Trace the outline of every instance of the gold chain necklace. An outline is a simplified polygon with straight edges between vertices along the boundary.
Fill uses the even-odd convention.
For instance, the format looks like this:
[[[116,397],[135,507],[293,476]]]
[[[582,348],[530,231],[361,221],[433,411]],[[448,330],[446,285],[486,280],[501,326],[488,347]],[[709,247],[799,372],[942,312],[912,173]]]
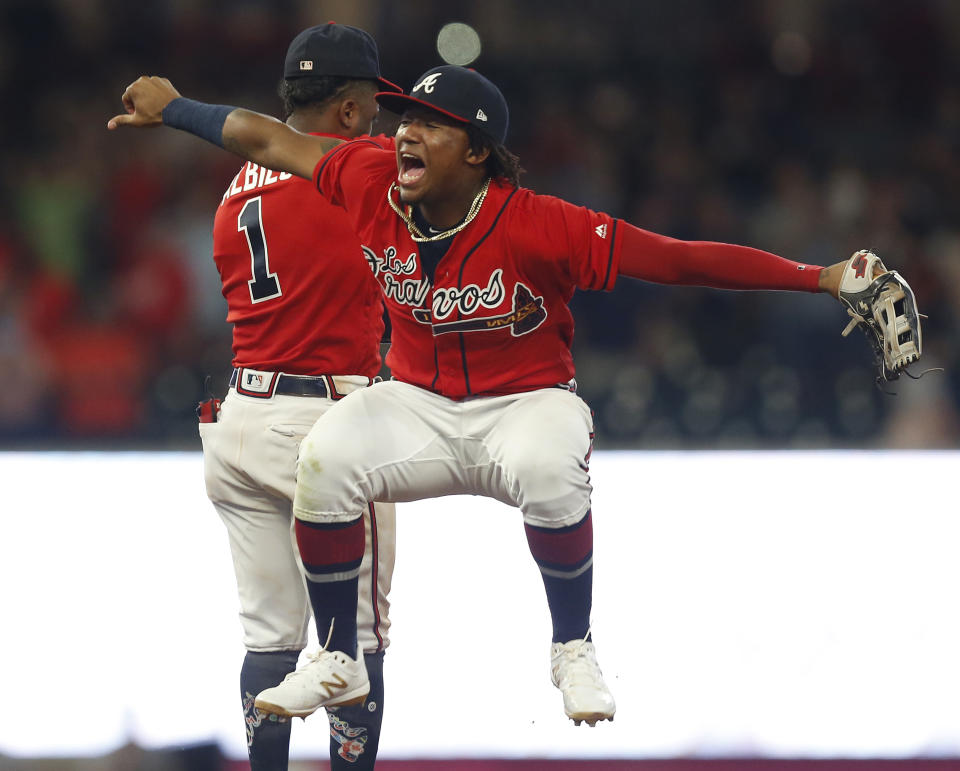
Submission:
[[[485,199],[491,179],[487,178],[482,188],[474,198],[466,217],[462,222],[454,227],[432,236],[427,236],[422,233],[413,220],[411,215],[412,207],[408,206],[405,211],[394,202],[392,194],[395,189],[399,190],[397,183],[393,183],[388,189],[387,198],[392,209],[403,219],[406,224],[412,239],[417,243],[438,241],[451,237],[465,228],[477,215]]]

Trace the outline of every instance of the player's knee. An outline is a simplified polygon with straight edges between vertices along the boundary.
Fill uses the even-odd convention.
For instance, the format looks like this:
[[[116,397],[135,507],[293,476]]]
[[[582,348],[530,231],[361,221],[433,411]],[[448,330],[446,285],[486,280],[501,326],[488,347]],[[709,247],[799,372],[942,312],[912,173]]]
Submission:
[[[568,464],[555,462],[541,456],[526,458],[512,465],[512,472],[522,489],[526,490],[529,495],[540,495],[537,491],[555,490],[564,486]]]
[[[369,468],[371,454],[376,447],[372,432],[362,428],[362,420],[353,425],[350,419],[362,411],[362,399],[356,398],[362,392],[358,391],[351,394],[353,408],[348,406],[349,398],[320,418],[300,444],[297,462],[297,483],[294,504],[294,512],[298,518],[309,521],[344,521],[355,517],[365,508],[367,501],[377,499],[371,492]]]
[[[370,452],[369,438],[361,432],[349,431],[337,424],[325,424],[321,418],[301,442],[297,459],[298,473],[315,477],[324,477],[335,478],[356,476]]]
[[[518,503],[526,518],[535,523],[548,526],[555,522],[558,526],[564,524],[565,519],[574,513],[582,511],[589,499],[590,489],[588,476],[584,467],[572,457],[559,456],[555,453],[540,454],[532,453],[513,464],[511,471],[516,489]]]
[[[355,518],[363,510],[366,500],[359,488],[357,477],[351,474],[352,467],[337,454],[329,452],[318,444],[307,444],[305,439],[297,462],[297,480],[293,510],[296,517],[304,521],[325,523],[342,522]]]
[[[322,436],[315,437],[309,434],[301,443],[297,461],[297,494],[299,498],[304,492],[308,492],[312,498],[328,499],[332,497],[342,497],[342,488],[346,481],[350,479],[350,465],[343,455],[333,450]]]
[[[534,441],[515,444],[505,460],[505,465],[511,475],[527,489],[548,489],[563,485],[564,481],[582,473],[575,453],[568,448],[557,443]]]
[[[311,431],[301,442],[297,460],[298,478],[302,475],[320,475],[331,465],[328,461],[331,455],[322,435],[318,435]]]

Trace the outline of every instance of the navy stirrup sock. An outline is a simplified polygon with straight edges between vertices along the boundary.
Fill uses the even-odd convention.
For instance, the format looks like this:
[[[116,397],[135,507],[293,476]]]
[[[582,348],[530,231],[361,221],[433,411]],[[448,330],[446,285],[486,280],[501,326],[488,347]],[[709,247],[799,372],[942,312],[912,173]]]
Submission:
[[[560,528],[548,528],[524,524],[530,550],[541,571],[553,624],[553,642],[568,642],[575,639],[584,639],[588,636],[592,603],[592,556],[593,538],[591,513],[589,509],[580,521],[572,525]]]
[[[295,523],[296,538],[305,572],[308,592],[315,619],[319,641],[329,649],[341,651],[356,659],[357,652],[357,612],[359,571],[365,548],[365,530],[363,516],[348,522],[311,522],[297,519]]]
[[[383,680],[383,650],[375,653],[364,653],[364,659],[370,683],[370,692],[364,704],[326,709],[330,726],[330,753],[331,771],[373,771],[378,752],[383,714],[384,685]]]
[[[248,651],[244,659],[240,676],[241,693],[247,738],[248,757],[252,771],[270,771],[287,767],[288,762],[291,720],[281,716],[261,712],[254,707],[254,701],[258,693],[280,683],[288,673],[295,671],[300,651],[258,652]]]

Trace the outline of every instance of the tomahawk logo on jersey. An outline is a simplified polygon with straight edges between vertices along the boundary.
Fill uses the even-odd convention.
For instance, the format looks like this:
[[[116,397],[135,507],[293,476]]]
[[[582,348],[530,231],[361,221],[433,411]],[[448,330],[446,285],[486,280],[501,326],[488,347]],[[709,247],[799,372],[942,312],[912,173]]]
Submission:
[[[487,308],[497,308],[505,293],[502,281],[502,270],[497,269],[485,290],[481,290],[475,285],[469,285],[462,290],[435,290],[432,311],[421,308],[413,309],[413,316],[418,321],[432,326],[434,335],[462,332],[496,331],[508,328],[515,337],[529,333],[538,327],[547,317],[542,297],[534,297],[529,289],[522,283],[515,284],[511,311],[505,314],[489,316],[474,312],[478,305]],[[457,306],[461,310],[461,316],[475,316],[455,321],[442,322]]]
[[[343,207],[360,236],[367,261],[380,284],[391,316],[393,345],[386,361],[394,377],[452,398],[521,392],[566,382],[575,375],[570,351],[574,321],[567,305],[576,289],[611,290],[617,277],[621,243],[616,221],[610,216],[495,181],[491,183],[484,205],[469,226],[455,235],[431,278],[424,271],[418,248],[402,219],[388,206],[387,195],[397,174],[396,155],[366,140],[354,140],[329,153],[315,168],[314,183],[331,202]]]

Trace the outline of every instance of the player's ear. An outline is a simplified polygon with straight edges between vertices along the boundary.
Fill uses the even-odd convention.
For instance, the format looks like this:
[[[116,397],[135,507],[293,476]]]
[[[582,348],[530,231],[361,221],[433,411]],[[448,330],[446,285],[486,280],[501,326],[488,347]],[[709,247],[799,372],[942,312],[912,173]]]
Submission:
[[[483,147],[479,148],[468,147],[465,159],[468,164],[472,166],[478,166],[484,164],[490,155],[491,150],[489,146],[484,145]]]
[[[341,125],[345,130],[344,133],[349,134],[349,131],[353,129],[361,118],[361,113],[358,102],[353,97],[348,97],[341,102],[338,111],[338,118]]]

